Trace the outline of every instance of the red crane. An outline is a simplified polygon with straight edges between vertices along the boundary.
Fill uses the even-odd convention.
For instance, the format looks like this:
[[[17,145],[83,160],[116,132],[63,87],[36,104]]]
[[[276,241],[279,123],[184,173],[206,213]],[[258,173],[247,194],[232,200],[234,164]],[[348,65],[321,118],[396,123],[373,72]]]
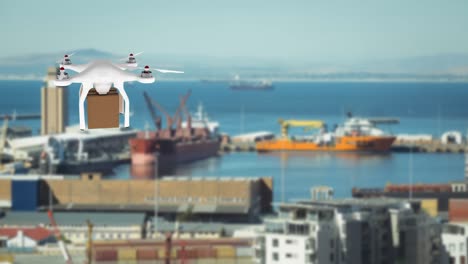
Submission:
[[[187,129],[188,133],[187,137],[189,137],[191,136],[192,126],[191,120],[191,116],[186,106],[186,102],[191,94],[191,90],[189,90],[185,96],[180,98],[181,102],[181,106],[185,116],[187,123]]]
[[[188,90],[186,94],[186,95],[180,97],[180,102],[179,107],[178,107],[174,116],[174,120],[176,120],[177,128],[180,131],[182,127],[182,119],[180,114],[181,110],[185,112],[185,108],[186,102],[191,94],[191,90]]]
[[[61,233],[58,227],[53,215],[53,212],[50,208],[48,211],[48,215],[51,225],[53,228],[54,234],[58,242],[58,245],[65,260],[67,264],[72,264],[73,262],[71,257],[68,251],[64,241]]]

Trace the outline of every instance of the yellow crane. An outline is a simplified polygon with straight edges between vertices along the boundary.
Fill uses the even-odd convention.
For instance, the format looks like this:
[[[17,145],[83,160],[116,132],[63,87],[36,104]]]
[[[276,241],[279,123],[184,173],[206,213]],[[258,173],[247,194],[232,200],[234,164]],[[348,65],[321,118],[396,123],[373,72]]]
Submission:
[[[319,120],[287,120],[279,119],[279,121],[278,121],[281,126],[281,136],[284,138],[288,137],[288,131],[290,127],[302,127],[307,130],[308,129],[314,129],[321,128],[324,126],[324,122]]]

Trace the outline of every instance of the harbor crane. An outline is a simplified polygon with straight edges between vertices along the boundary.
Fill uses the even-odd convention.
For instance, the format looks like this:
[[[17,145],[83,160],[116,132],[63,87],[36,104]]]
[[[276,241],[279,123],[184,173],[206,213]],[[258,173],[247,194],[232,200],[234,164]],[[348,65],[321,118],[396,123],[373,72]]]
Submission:
[[[166,125],[170,134],[166,136],[172,137],[173,118],[171,116],[161,105],[154,100],[150,98],[148,94],[144,91],[144,96],[151,114],[154,122],[158,131],[161,131],[161,121],[159,117],[154,118],[153,114],[156,115],[156,112],[154,108],[155,107],[162,113],[163,113],[166,119]]]
[[[313,129],[322,128],[324,125],[323,121],[315,120],[287,120],[279,119],[279,121],[278,121],[281,126],[281,135],[284,139],[288,137],[288,132],[290,127],[302,127],[307,130],[308,129]]]
[[[152,100],[146,92],[144,92],[144,96],[146,104],[149,110],[153,121],[156,129],[159,130],[161,129],[161,120],[160,116],[158,116],[154,107],[153,104]]]
[[[186,102],[191,93],[190,89],[185,97],[181,97],[181,104],[183,112],[185,116],[187,125],[188,137],[190,137],[192,132],[192,122],[191,115],[187,109],[186,104]]]
[[[190,130],[191,128],[191,124],[190,115],[187,110],[186,107],[186,103],[191,94],[191,90],[188,90],[187,94],[183,96],[180,97],[180,102],[179,107],[178,107],[174,116],[174,118],[176,121],[177,127],[177,131],[182,131],[182,122],[181,111],[183,111],[185,116],[186,116],[187,122],[187,124],[188,126],[190,121]],[[189,126],[186,127],[189,128]]]

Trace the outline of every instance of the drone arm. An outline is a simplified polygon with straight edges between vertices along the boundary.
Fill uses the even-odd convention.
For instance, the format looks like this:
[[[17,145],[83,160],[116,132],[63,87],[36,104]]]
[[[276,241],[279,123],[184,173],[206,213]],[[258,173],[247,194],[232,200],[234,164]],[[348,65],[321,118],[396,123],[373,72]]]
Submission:
[[[62,65],[65,69],[74,71],[78,73],[82,72],[84,70],[88,67],[88,64],[72,64],[70,65]]]
[[[88,94],[88,93],[93,87],[92,83],[86,82],[84,82],[81,87],[79,93],[79,112],[80,128],[81,130],[85,130],[86,128],[84,112],[84,103]]]
[[[138,64],[136,63],[118,63],[120,64],[115,64],[116,66],[122,70],[133,70],[138,68]]]
[[[129,121],[130,116],[129,99],[124,89],[124,87],[123,82],[116,82],[115,84],[114,82],[114,87],[118,90],[120,95],[122,96],[124,105],[124,127],[128,127],[130,126]]]

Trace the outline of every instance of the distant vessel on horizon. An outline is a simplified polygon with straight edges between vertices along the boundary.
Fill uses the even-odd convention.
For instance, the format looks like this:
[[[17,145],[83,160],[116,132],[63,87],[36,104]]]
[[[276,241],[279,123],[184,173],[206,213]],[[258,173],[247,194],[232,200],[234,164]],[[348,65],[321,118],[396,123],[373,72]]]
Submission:
[[[229,86],[233,90],[271,90],[273,89],[273,85],[271,81],[270,80],[252,81],[244,81],[240,80],[239,74],[234,77],[234,81],[231,82]]]

